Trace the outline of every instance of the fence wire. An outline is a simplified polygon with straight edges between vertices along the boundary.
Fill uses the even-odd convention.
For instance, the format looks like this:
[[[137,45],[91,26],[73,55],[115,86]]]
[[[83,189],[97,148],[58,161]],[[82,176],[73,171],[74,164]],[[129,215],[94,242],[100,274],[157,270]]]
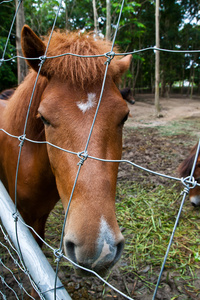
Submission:
[[[64,234],[64,229],[68,214],[69,209],[81,168],[86,159],[98,160],[106,163],[108,162],[125,163],[152,174],[181,182],[184,187],[182,194],[182,200],[176,220],[163,261],[160,272],[154,292],[152,300],[155,299],[165,265],[173,239],[179,220],[186,196],[192,188],[193,188],[197,185],[200,186],[195,180],[193,176],[200,148],[200,141],[199,141],[191,173],[187,178],[177,178],[157,172],[151,170],[138,165],[133,162],[126,160],[108,160],[92,156],[87,153],[88,147],[99,109],[104,90],[108,68],[111,60],[116,56],[123,56],[129,54],[133,54],[151,50],[175,53],[199,53],[200,50],[174,50],[150,47],[125,53],[114,53],[113,50],[124,5],[124,0],[122,0],[121,7],[110,52],[97,55],[80,55],[72,53],[64,53],[60,55],[48,57],[46,54],[48,49],[59,12],[62,5],[62,0],[60,0],[55,16],[45,53],[43,56],[39,57],[40,61],[38,73],[28,107],[23,133],[18,136],[13,135],[0,127],[0,131],[11,137],[19,140],[19,150],[15,181],[15,201],[16,215],[17,213],[17,190],[18,170],[22,149],[25,141],[30,143],[47,144],[50,146],[73,155],[77,155],[80,159],[76,176],[66,212],[63,225],[62,232],[60,239],[60,245],[59,249],[55,249],[38,235],[33,228],[24,223],[20,217],[16,218],[16,237],[17,235],[17,222],[21,222],[39,237],[38,238],[50,249],[54,255],[57,262],[56,271],[54,291],[54,299],[56,299],[56,284],[58,273],[60,260],[64,258],[69,261],[73,265],[91,273],[96,276],[103,282],[126,299],[134,300],[111,285],[104,279],[100,277],[97,273],[84,267],[78,265],[65,256],[62,252],[62,246]],[[87,57],[88,59],[92,57],[105,57],[107,58],[104,76],[101,91],[93,121],[88,137],[84,151],[76,152],[65,149],[46,141],[35,141],[26,137],[26,129],[33,97],[41,69],[46,59],[52,59],[66,55],[70,55],[80,57]],[[5,290],[8,289],[12,292],[16,299],[23,299],[23,294],[25,294],[32,299],[34,299],[27,291],[22,282],[19,273],[21,272],[28,277],[32,286],[37,292],[41,299],[45,299],[36,286],[31,277],[23,262],[23,258],[20,250],[16,250],[6,233],[4,228],[0,224],[0,234],[1,232],[6,243],[0,242],[0,246],[7,251],[9,257],[13,262],[16,267],[17,274],[6,265],[0,257],[0,277],[3,288],[0,293],[4,299],[7,299]],[[9,59],[5,59],[6,50],[11,33],[13,28],[17,13],[23,0],[19,0],[13,19],[0,63],[0,67],[4,63],[17,58],[24,59],[28,59],[20,56],[14,56]],[[16,283],[20,292],[18,294],[6,280],[5,272],[9,272]],[[0,2],[0,5],[6,2],[11,2],[12,0],[4,1]],[[27,58],[29,59],[38,60],[38,56],[34,58]],[[20,249],[20,242],[18,239],[18,248]]]
[[[0,244],[0,250],[1,255],[0,262],[0,275],[2,286],[2,292],[0,289],[0,292],[4,299],[8,299],[10,298],[15,296],[16,299],[24,299],[24,294],[32,299],[34,299],[27,291],[27,287],[32,286],[37,292],[41,299],[45,299],[41,293],[32,279],[30,274],[26,267],[21,259],[20,255],[16,248],[13,246],[12,242],[6,232],[5,228],[0,224],[0,235],[1,239]],[[6,294],[7,292],[4,286],[6,286],[7,290],[12,291],[12,297],[9,293],[9,297],[7,298]],[[27,276],[31,285],[27,285]],[[9,280],[11,276],[12,280]],[[15,266],[13,269],[13,265]]]

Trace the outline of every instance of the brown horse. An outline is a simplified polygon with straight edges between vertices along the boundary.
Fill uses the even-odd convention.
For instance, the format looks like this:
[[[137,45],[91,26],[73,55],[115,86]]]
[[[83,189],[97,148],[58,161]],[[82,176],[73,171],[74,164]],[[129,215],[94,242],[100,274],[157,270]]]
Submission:
[[[84,58],[67,55],[58,58],[46,59],[42,67],[34,95],[27,124],[26,137],[36,141],[47,141],[58,146],[78,153],[84,150],[95,112],[101,89],[102,82],[104,75],[106,57]],[[89,268],[102,275],[117,262],[121,255],[124,243],[124,239],[118,226],[115,214],[115,195],[118,167],[118,163],[97,161],[88,158],[82,166],[70,207],[65,228],[64,243],[64,249],[67,256],[78,264]],[[78,168],[77,164],[80,160],[79,156],[68,153],[46,144],[35,144],[25,140],[22,148],[17,185],[17,207],[25,221],[34,228],[39,235],[43,238],[46,219],[60,197],[64,208],[66,210]],[[102,99],[88,148],[88,154],[99,158],[120,160],[122,151],[122,128],[129,112],[127,105],[116,86],[122,74],[129,68],[131,56],[127,56],[121,59],[114,58],[110,63]],[[23,53],[32,69],[29,74],[8,101],[0,100],[0,127],[12,134],[18,136],[22,135],[28,106],[37,74],[39,60],[30,60],[33,58],[42,56],[45,52],[47,41],[42,41],[28,26],[24,26],[21,37]],[[111,48],[111,44],[101,40],[93,39],[92,35],[76,33],[65,34],[57,31],[53,35],[46,56],[54,56],[64,53],[74,53],[82,55],[106,54]],[[12,199],[14,199],[16,166],[19,149],[19,141],[0,131],[0,177]],[[37,237],[38,244],[43,244]]]
[[[190,176],[190,175],[193,165],[197,149],[197,143],[191,150],[190,155],[180,164],[179,169],[180,176],[185,178],[186,177]],[[190,193],[189,195],[191,203],[194,206],[200,206],[200,186],[196,185],[195,187],[190,189]],[[200,183],[200,153],[199,153],[196,164],[193,176],[197,182],[198,183]]]
[[[131,89],[129,87],[125,87],[127,88],[120,89],[120,92],[124,100],[125,100],[129,103],[131,104],[135,104],[135,100],[132,95]]]

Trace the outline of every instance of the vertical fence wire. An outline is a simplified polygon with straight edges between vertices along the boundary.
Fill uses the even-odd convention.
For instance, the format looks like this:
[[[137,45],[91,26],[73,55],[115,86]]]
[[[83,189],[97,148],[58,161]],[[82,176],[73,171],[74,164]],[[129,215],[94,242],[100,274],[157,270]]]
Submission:
[[[74,183],[73,187],[68,204],[63,224],[60,242],[60,246],[59,253],[63,252],[62,251],[63,240],[64,236],[64,232],[68,214],[70,206],[74,192],[78,179],[81,168],[84,162],[87,158],[87,151],[92,134],[93,130],[99,110],[104,90],[107,74],[109,65],[112,58],[114,57],[113,50],[117,34],[119,27],[119,23],[121,18],[122,12],[124,5],[124,0],[122,0],[120,11],[114,37],[112,42],[111,49],[109,55],[110,55],[107,60],[106,62],[106,66],[104,74],[100,95],[95,113],[91,127],[89,133],[84,152],[82,155],[81,159],[78,165],[78,169]],[[56,274],[57,276],[59,265],[60,260],[58,257],[57,261]],[[55,300],[56,298],[56,283],[57,277],[56,275],[55,281]],[[83,156],[84,153],[85,156]]]
[[[45,60],[46,55],[48,50],[51,39],[58,15],[59,12],[61,7],[62,0],[60,0],[59,3],[59,7],[58,7],[56,15],[54,21],[49,39],[44,55],[45,56],[41,58],[41,62],[39,64],[39,68],[36,79],[34,85],[32,93],[27,111],[24,127],[22,136],[20,137],[21,139],[19,146],[19,151],[17,165],[16,169],[15,182],[15,206],[16,212],[14,213],[17,213],[17,187],[19,168],[20,160],[21,158],[22,148],[24,144],[24,139],[26,135],[26,133],[27,125],[31,107],[32,102],[39,76],[40,76],[41,69]],[[23,259],[20,248],[20,244],[18,240],[17,229],[17,219],[15,223],[16,225],[16,236],[20,254],[21,256],[22,261]]]
[[[32,102],[39,76],[40,76],[41,69],[45,60],[46,55],[48,50],[51,39],[58,15],[62,4],[62,0],[59,1],[59,6],[57,10],[52,28],[48,42],[44,55],[41,59],[40,63],[39,64],[39,68],[35,82],[27,111],[24,127],[19,146],[19,151],[17,164],[16,168],[15,183],[15,217],[14,215],[15,221],[15,226],[16,238],[18,246],[19,256],[20,254],[20,258],[23,262],[23,258],[18,237],[17,228],[17,187],[19,168],[22,150],[24,143],[24,137],[26,136],[26,132],[28,120],[30,112]],[[3,59],[5,54],[5,53],[8,42],[11,32],[17,13],[22,0],[20,0],[17,8],[16,11],[11,27],[7,41],[6,46],[3,53]]]

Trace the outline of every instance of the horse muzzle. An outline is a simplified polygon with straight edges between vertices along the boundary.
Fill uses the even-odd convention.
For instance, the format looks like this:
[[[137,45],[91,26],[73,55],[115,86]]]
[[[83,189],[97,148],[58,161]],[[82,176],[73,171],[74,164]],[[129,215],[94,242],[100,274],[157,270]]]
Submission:
[[[85,242],[79,244],[77,239],[72,235],[66,234],[64,240],[64,249],[67,257],[80,266],[91,270],[97,273],[101,276],[105,276],[108,271],[113,267],[120,258],[123,251],[124,245],[124,239],[121,233],[118,234],[117,238],[109,227],[103,219],[101,222],[101,228],[97,238],[93,242],[90,236],[88,239],[84,239]],[[87,271],[76,266],[76,274],[83,276],[89,276],[94,274]]]
[[[191,204],[195,207],[199,207],[200,205],[200,195],[196,195],[194,196],[190,196],[190,200]]]

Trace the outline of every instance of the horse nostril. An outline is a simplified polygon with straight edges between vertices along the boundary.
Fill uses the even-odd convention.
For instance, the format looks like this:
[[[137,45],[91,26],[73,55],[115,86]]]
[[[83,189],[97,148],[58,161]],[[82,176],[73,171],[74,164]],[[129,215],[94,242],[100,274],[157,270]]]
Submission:
[[[75,262],[76,262],[75,249],[75,244],[73,242],[69,241],[68,240],[65,244],[65,249],[68,257]]]
[[[192,202],[190,203],[195,207],[197,207],[196,203]]]
[[[123,251],[124,247],[124,240],[121,241],[116,245],[117,249],[116,256],[115,254],[114,264],[119,260]]]

